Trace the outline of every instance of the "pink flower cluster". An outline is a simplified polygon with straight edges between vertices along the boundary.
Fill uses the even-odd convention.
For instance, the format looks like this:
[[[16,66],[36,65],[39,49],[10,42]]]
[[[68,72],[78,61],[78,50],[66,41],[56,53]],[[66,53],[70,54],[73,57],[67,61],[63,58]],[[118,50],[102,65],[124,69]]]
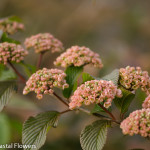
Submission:
[[[120,71],[120,84],[126,88],[126,89],[135,90],[139,88],[141,88],[142,91],[146,92],[147,96],[148,95],[150,94],[150,78],[147,71],[142,71],[140,67],[135,67],[137,68],[128,66],[125,68],[121,68]]]
[[[143,108],[150,108],[150,93],[149,95],[145,100],[142,105]]]
[[[150,137],[150,109],[140,109],[142,110],[137,110],[133,112],[129,115],[130,116],[121,122],[123,123],[121,123],[120,127],[125,135],[127,134],[131,135],[131,136],[135,134],[139,134],[144,137]]]
[[[26,39],[24,44],[25,44],[26,47],[29,48],[33,47],[34,48],[36,53],[44,52],[48,50],[51,50],[52,53],[57,52],[61,52],[59,51],[63,50],[63,46],[62,42],[61,42],[52,35],[48,33],[40,33],[36,35],[34,35]]]
[[[5,43],[0,43],[0,63],[4,63],[2,64],[6,65],[8,61],[13,62],[19,63],[20,61],[24,60],[24,58],[28,53],[28,51],[24,50],[21,45],[17,45],[13,43],[3,42]]]
[[[62,70],[54,69],[49,69],[43,68],[42,70],[38,70],[37,72],[32,75],[26,83],[26,85],[23,91],[23,94],[27,94],[32,91],[35,91],[36,95],[37,93],[37,98],[39,99],[43,98],[43,94],[50,94],[50,96],[54,92],[52,88],[54,87],[63,88],[63,89],[68,87],[68,84],[67,84],[65,79],[66,75]]]
[[[66,52],[62,53],[56,60],[54,63],[55,65],[65,67],[65,68],[72,65],[76,66],[80,66],[88,64],[91,64],[95,66],[96,67],[102,68],[103,66],[103,65],[99,56],[97,53],[95,53],[88,48],[83,46],[83,47],[76,46],[72,46],[72,47],[66,50]]]
[[[98,80],[91,80],[86,82],[79,87],[77,89],[74,93],[74,94],[71,98],[71,102],[69,103],[69,107],[71,110],[80,107],[82,104],[89,105],[93,103],[103,103],[103,104],[105,108],[109,108],[111,106],[112,100],[116,97],[114,96],[121,97],[122,97],[122,93],[120,89],[117,89],[117,86],[114,85],[112,81]]]
[[[9,18],[5,18],[7,19],[1,19],[0,22],[0,31],[1,29],[4,33],[5,32],[9,34],[13,34],[19,30],[23,30],[24,29],[24,25],[21,23],[14,21],[9,20]]]

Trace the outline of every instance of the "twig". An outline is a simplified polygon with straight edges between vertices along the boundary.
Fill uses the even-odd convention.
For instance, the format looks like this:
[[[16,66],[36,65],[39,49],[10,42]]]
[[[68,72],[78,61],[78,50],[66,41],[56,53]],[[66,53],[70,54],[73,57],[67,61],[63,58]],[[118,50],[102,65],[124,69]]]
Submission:
[[[88,110],[83,108],[78,108],[78,110],[82,111],[90,115],[93,115],[100,118],[100,117],[103,118],[112,119],[108,117],[97,113],[92,113]]]
[[[66,113],[70,111],[73,111],[69,109],[61,112],[59,113],[62,114]]]
[[[96,113],[90,113],[90,111],[83,108],[78,108],[78,110],[82,111],[88,114],[88,115],[92,115],[97,117],[100,118],[104,118],[111,121],[116,123],[120,125],[120,122],[115,120],[103,115]]]
[[[124,118],[125,113],[120,113],[120,119],[123,120]]]
[[[40,68],[43,56],[44,53],[42,51],[39,56],[39,58],[37,64],[37,69],[39,69]]]
[[[24,84],[25,82],[26,84],[26,82],[25,78],[21,75],[13,65],[11,62],[8,62],[9,64],[18,76]]]
[[[90,115],[91,115],[91,112],[89,110],[82,108],[78,108],[78,110],[82,111]]]
[[[106,119],[116,123],[120,125],[120,122],[115,120],[112,120],[112,119],[108,117],[97,113],[93,113],[94,116],[101,118],[106,118]]]
[[[68,107],[69,107],[68,103],[63,100],[63,99],[54,92],[53,95],[60,101]]]
[[[98,105],[107,113],[109,114],[111,118],[115,121],[116,119],[112,113],[108,111],[105,107],[102,107],[104,106],[99,103]]]

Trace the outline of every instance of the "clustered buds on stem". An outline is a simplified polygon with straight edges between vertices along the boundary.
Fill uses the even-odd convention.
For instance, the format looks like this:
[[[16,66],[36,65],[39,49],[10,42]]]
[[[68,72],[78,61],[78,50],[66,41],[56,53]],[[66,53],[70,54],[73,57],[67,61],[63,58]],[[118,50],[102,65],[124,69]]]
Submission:
[[[150,94],[145,100],[142,105],[143,108],[150,108]]]
[[[13,43],[3,42],[5,43],[0,43],[0,63],[4,64],[5,65],[6,65],[8,61],[13,62],[19,63],[20,61],[24,60],[24,58],[28,53],[28,51],[24,50],[22,46],[21,45],[17,45]]]
[[[91,64],[95,66],[95,67],[102,68],[103,66],[103,65],[99,56],[99,54],[95,53],[88,48],[83,46],[83,47],[76,46],[72,46],[72,47],[66,50],[66,52],[62,53],[56,60],[54,63],[55,65],[65,67],[66,69],[66,67],[74,65],[75,66],[80,66],[88,64]]]
[[[23,91],[23,94],[27,94],[31,91],[35,91],[36,95],[37,93],[37,98],[39,99],[43,98],[43,94],[51,94],[49,95],[53,94],[54,90],[53,92],[53,87],[63,88],[62,89],[69,87],[68,86],[68,84],[67,84],[65,79],[66,75],[62,70],[54,69],[49,69],[43,68],[42,70],[38,70],[37,72],[32,75],[26,83],[26,85]]]
[[[57,39],[52,35],[48,33],[40,33],[36,35],[34,35],[26,39],[24,43],[26,47],[27,48],[31,48],[33,47],[36,53],[39,53],[44,52],[48,50],[51,50],[52,53],[57,52],[59,52],[63,50],[63,46],[62,42]]]
[[[1,19],[0,22],[0,31],[1,29],[4,33],[5,32],[9,34],[13,34],[19,30],[23,30],[24,29],[24,25],[21,23],[14,21],[13,21],[8,18],[4,19]]]
[[[86,82],[79,87],[77,89],[74,93],[74,94],[71,98],[71,102],[69,103],[69,107],[70,109],[74,109],[80,107],[82,104],[89,105],[93,103],[103,103],[103,105],[105,108],[109,108],[111,106],[112,100],[116,97],[114,96],[121,97],[122,97],[122,93],[120,89],[117,89],[117,86],[114,85],[112,81],[98,80],[91,80]]]
[[[120,126],[120,127],[125,135],[128,134],[131,136],[135,134],[139,134],[144,137],[150,137],[150,109],[146,109],[144,108],[140,110],[137,110],[133,112],[129,115],[129,117],[122,121],[121,125]]]
[[[127,89],[132,90],[138,90],[136,89],[141,88],[142,91],[146,92],[147,96],[148,95],[150,94],[150,78],[147,71],[142,71],[140,67],[135,67],[137,68],[128,66],[125,68],[121,68],[120,71],[120,84]]]

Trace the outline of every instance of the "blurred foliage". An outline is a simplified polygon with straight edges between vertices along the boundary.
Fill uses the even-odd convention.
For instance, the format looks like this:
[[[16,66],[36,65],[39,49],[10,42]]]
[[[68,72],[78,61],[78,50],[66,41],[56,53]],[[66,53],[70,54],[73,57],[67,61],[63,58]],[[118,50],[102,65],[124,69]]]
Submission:
[[[0,137],[0,145],[3,144],[8,144],[10,141],[11,133],[10,124],[8,116],[2,113],[0,115],[0,134],[1,132]]]
[[[98,76],[102,76],[110,72],[115,68],[123,67],[129,65],[135,66],[139,65],[145,70],[150,71],[150,65],[149,61],[150,51],[150,1],[133,0],[133,1],[125,0],[127,1],[113,0],[87,0],[89,1],[81,0],[31,0],[22,1],[18,0],[0,0],[0,18],[13,15],[19,16],[25,24],[26,29],[24,33],[18,33],[10,37],[19,40],[23,43],[25,38],[31,35],[41,32],[49,32],[53,34],[63,42],[66,49],[67,48],[76,44],[81,46],[84,45],[91,48],[93,51],[97,51],[100,55],[104,64],[104,68],[100,71],[93,68],[87,67],[86,69],[91,75]],[[10,141],[11,142],[21,142],[21,123],[30,116],[42,110],[54,110],[55,107],[58,111],[64,109],[58,102],[51,97],[46,97],[41,101],[37,101],[34,94],[31,94],[25,98],[25,97],[18,95],[23,93],[22,92],[24,85],[20,84],[18,88],[19,93],[20,94],[15,95],[8,106],[0,116],[0,137],[6,129],[7,129],[6,133],[11,130],[12,135],[6,135],[6,142]],[[58,127],[60,132],[56,130],[52,133],[57,136],[54,140],[48,139],[46,143],[41,150],[51,149],[54,150],[80,150],[81,148],[79,141],[79,132],[84,125],[84,120],[88,125],[91,119],[85,116],[83,121],[82,114],[81,115],[82,120],[75,116],[69,116],[64,120],[69,123],[69,125],[65,124],[63,128]],[[114,136],[108,136],[109,138],[105,147],[106,150],[121,150],[134,149],[139,147],[142,149],[149,150],[149,141],[145,141],[141,138],[137,136],[131,137],[127,140],[127,138],[122,136],[121,131],[116,130],[108,133]],[[141,104],[145,97],[145,95],[140,91],[138,91],[135,98],[129,108],[136,109],[141,108]],[[58,54],[53,54],[49,53],[44,56],[44,60],[41,66],[50,68],[53,67],[53,62]],[[26,59],[25,62],[32,65],[36,64],[37,55],[31,49],[30,54]],[[29,76],[36,69],[31,66],[25,66],[25,70],[21,70],[19,66],[17,66],[22,72],[27,71]],[[65,132],[66,127],[73,136],[69,136],[64,133],[63,135],[60,133]],[[12,72],[12,70],[5,68],[7,72],[2,76],[7,78],[8,72]],[[113,112],[117,114],[117,109]],[[67,127],[70,125],[75,127]],[[38,105],[41,109],[39,111]],[[136,98],[138,94],[139,98]],[[132,110],[130,110],[126,115]],[[1,137],[0,142],[2,141]]]
[[[77,137],[71,138],[73,137],[63,136],[63,138],[61,138],[55,141],[51,142],[49,142],[42,147],[41,150],[45,150],[49,149],[56,150],[71,150],[69,149],[74,150],[82,150],[82,149],[79,142],[79,138]]]

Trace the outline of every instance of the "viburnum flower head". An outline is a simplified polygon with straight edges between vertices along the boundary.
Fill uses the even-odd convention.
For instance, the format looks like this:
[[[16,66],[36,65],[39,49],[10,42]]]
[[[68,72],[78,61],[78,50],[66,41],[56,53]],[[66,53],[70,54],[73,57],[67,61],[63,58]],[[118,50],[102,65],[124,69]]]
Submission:
[[[8,61],[13,62],[19,63],[20,62],[23,60],[24,60],[24,58],[28,53],[28,51],[24,50],[22,46],[21,45],[17,45],[13,43],[3,42],[5,43],[0,43],[0,63],[4,64],[5,65],[6,65]]]
[[[26,39],[24,43],[26,47],[27,48],[31,48],[33,47],[36,53],[39,53],[44,52],[50,50],[51,50],[52,53],[57,52],[59,52],[63,50],[63,46],[62,42],[57,39],[52,35],[49,33],[38,33],[40,34],[34,35]]]
[[[150,93],[149,95],[145,100],[142,105],[143,108],[150,108]]]
[[[120,89],[117,89],[117,86],[114,85],[112,81],[98,80],[91,80],[86,82],[77,88],[77,90],[76,90],[71,98],[71,102],[69,103],[69,107],[71,110],[79,107],[84,104],[85,105],[89,105],[93,103],[103,103],[103,105],[105,108],[109,108],[111,105],[112,101],[115,97],[122,97],[122,93]]]
[[[137,110],[133,112],[129,115],[129,117],[122,121],[121,126],[120,124],[120,128],[122,129],[123,134],[130,134],[128,135],[133,136],[135,134],[139,134],[144,137],[150,137],[150,110],[149,108],[147,109],[144,108],[140,110]]]
[[[67,84],[65,79],[66,75],[62,70],[56,69],[49,69],[43,68],[42,70],[38,70],[37,72],[32,75],[26,83],[26,85],[23,91],[23,94],[27,94],[32,91],[33,91],[37,94],[37,98],[39,99],[43,98],[43,94],[48,94],[52,95],[54,91],[53,92],[53,87],[56,87],[64,89],[64,88],[68,88],[68,84]]]
[[[1,19],[0,22],[0,31],[1,29],[4,33],[5,32],[9,34],[13,34],[20,30],[23,30],[24,29],[24,25],[22,23],[11,20],[8,18],[4,18],[6,19]]]
[[[121,68],[120,71],[120,84],[127,89],[134,90],[138,90],[136,89],[141,88],[142,91],[146,92],[147,96],[148,95],[150,94],[150,78],[147,71],[142,71],[140,67],[135,67],[137,68],[128,66],[125,68]]]
[[[99,54],[96,53],[92,51],[88,48],[83,46],[83,47],[76,46],[72,46],[72,47],[66,50],[66,52],[62,53],[56,60],[54,63],[55,65],[65,67],[66,69],[66,67],[74,65],[75,66],[80,66],[88,64],[90,64],[94,65],[94,67],[102,68],[103,66],[103,65],[100,58]]]

